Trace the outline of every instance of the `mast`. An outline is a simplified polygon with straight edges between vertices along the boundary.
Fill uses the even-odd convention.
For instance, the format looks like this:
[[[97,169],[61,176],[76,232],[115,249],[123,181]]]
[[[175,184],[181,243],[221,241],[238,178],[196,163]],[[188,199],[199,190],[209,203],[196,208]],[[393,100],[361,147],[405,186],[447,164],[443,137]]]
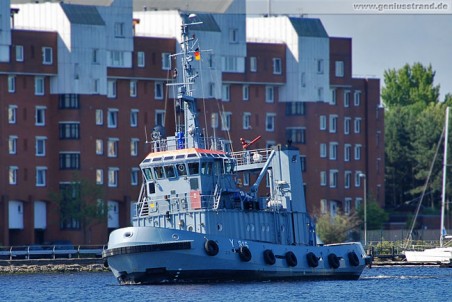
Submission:
[[[183,109],[184,117],[184,123],[176,126],[177,149],[190,148],[204,148],[204,145],[202,137],[202,132],[199,125],[199,121],[197,117],[197,111],[196,100],[193,96],[193,85],[195,84],[195,80],[198,76],[197,72],[195,73],[190,63],[193,59],[193,55],[197,52],[199,53],[199,48],[194,44],[197,44],[194,36],[189,38],[189,26],[202,24],[202,22],[193,22],[190,20],[197,16],[193,14],[182,14],[181,38],[182,58],[182,82],[175,85],[179,85],[177,98],[179,99],[180,105]]]
[[[449,107],[446,108],[445,125],[444,150],[443,161],[443,169],[442,190],[441,211],[440,234],[440,247],[443,247],[443,242],[446,235],[445,224],[445,212],[446,190],[446,184],[447,162],[448,140],[449,115]]]

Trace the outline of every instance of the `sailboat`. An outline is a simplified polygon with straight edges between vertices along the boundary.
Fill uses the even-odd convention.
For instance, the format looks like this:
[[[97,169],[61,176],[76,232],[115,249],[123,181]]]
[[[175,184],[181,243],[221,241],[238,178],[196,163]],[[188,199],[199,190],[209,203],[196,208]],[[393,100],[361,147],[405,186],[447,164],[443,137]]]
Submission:
[[[431,248],[420,251],[406,251],[404,252],[407,262],[420,263],[445,263],[452,264],[452,247],[450,244],[452,241],[449,241],[449,246],[445,241],[452,239],[452,235],[448,235],[445,226],[446,191],[447,158],[448,146],[449,117],[449,106],[446,109],[445,123],[444,144],[443,173],[442,182],[441,218],[439,240],[439,247]]]

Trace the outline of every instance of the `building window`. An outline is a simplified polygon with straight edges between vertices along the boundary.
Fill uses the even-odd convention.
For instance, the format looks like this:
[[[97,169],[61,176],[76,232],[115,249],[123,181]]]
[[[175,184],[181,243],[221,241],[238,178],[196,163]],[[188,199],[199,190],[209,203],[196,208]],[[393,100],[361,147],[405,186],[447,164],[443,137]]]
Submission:
[[[321,115],[320,118],[320,130],[326,130],[327,128],[327,119],[325,115]]]
[[[35,79],[35,95],[44,95],[44,77],[38,76],[36,76]]]
[[[305,115],[305,103],[303,102],[285,102],[285,112],[287,116],[301,116]]]
[[[16,86],[15,82],[16,77],[12,75],[11,75],[9,76],[8,77],[8,92],[10,93],[14,93],[16,88],[15,86]]]
[[[130,126],[133,127],[137,127],[138,125],[138,116],[139,110],[137,109],[131,109],[130,114]]]
[[[118,126],[118,109],[108,109],[108,117],[107,115],[108,128],[117,128]]]
[[[273,103],[274,101],[274,87],[272,86],[266,86],[266,97],[265,99],[267,103]]]
[[[12,155],[15,154],[17,154],[17,143],[18,137],[16,136],[9,136],[8,141],[8,153]]]
[[[327,156],[327,144],[325,143],[321,143],[320,146],[320,157],[322,158],[326,158]]]
[[[257,72],[257,58],[255,57],[250,57],[250,72]]]
[[[338,77],[343,77],[344,75],[344,62],[342,61],[336,61],[335,64],[335,76]]]
[[[145,53],[142,51],[138,51],[137,54],[137,66],[140,67],[145,67]]]
[[[331,103],[332,105],[336,105],[337,103],[337,94],[336,89],[332,89],[331,92],[332,100],[331,98]]]
[[[219,125],[218,113],[212,113],[211,116],[211,127],[215,129],[217,129]]]
[[[229,101],[230,99],[230,85],[224,84],[222,86],[222,100],[225,101]]]
[[[137,186],[138,184],[138,179],[139,171],[141,171],[137,168],[132,168],[131,171],[131,185],[133,186]]]
[[[9,175],[8,173],[9,183],[11,185],[16,185],[17,183],[17,179],[18,167],[16,166],[10,166],[9,169]]]
[[[118,155],[118,147],[119,139],[117,138],[109,138],[107,142],[107,156],[110,157],[117,157]]]
[[[59,139],[63,140],[68,139],[80,139],[80,123],[78,122],[60,122],[59,125]]]
[[[239,42],[238,35],[238,29],[234,28],[230,28],[229,31],[229,42],[232,43],[237,43]]]
[[[47,167],[36,167],[36,186],[38,187],[42,187],[46,186],[46,181]]]
[[[304,128],[287,128],[286,131],[286,141],[290,141],[294,143],[303,144],[307,143],[306,142],[306,129]]]
[[[126,67],[125,64],[125,58],[124,60],[125,53],[121,51],[112,51],[114,50],[106,52],[109,54],[107,64],[108,67]]]
[[[129,91],[130,97],[137,97],[137,81],[135,80],[131,80],[129,86]]]
[[[322,74],[323,74],[324,70],[324,63],[323,59],[318,59],[317,62],[317,73]]]
[[[321,171],[320,174],[320,185],[322,186],[326,186],[327,184],[327,175],[326,171]]]
[[[322,214],[326,214],[328,209],[328,203],[326,199],[321,199],[320,202],[320,210]]]
[[[17,120],[17,105],[9,105],[8,108],[8,123],[11,124],[16,124]]]
[[[93,79],[92,86],[93,84],[93,93],[95,94],[99,94],[100,80],[98,79]]]
[[[164,95],[163,94],[163,83],[161,82],[155,82],[154,85],[155,91],[154,95],[155,99],[163,99]]]
[[[170,53],[162,53],[162,69],[165,70],[170,70],[171,68],[171,66]]]
[[[165,124],[165,110],[156,110],[155,113],[155,125],[164,126]]]
[[[248,101],[249,99],[249,86],[247,85],[243,85],[242,90],[242,98],[244,101]]]
[[[360,106],[361,96],[361,92],[359,91],[355,91],[354,94],[354,106]]]
[[[250,173],[243,173],[243,185],[245,186],[249,186],[250,182]]]
[[[344,120],[344,134],[348,135],[350,133],[350,129],[351,119],[350,117],[345,117]]]
[[[332,160],[337,160],[337,155],[338,143],[334,142],[330,142],[329,147],[329,159]]]
[[[46,143],[47,137],[37,136],[35,139],[35,155],[38,157],[42,157],[46,155]]]
[[[96,143],[95,148],[97,156],[98,155],[102,155],[103,153],[103,140],[101,139],[96,139]]]
[[[336,170],[330,170],[329,177],[330,184],[330,188],[335,188],[337,187],[338,177],[338,171]]]
[[[208,97],[212,98],[215,97],[215,84],[212,82],[210,82],[208,88]]]
[[[350,198],[345,198],[344,203],[344,212],[346,215],[350,215],[351,213],[351,207],[352,199]]]
[[[80,107],[80,96],[77,94],[60,94],[59,97],[59,109],[79,109]]]
[[[118,185],[118,180],[119,168],[111,167],[108,170],[108,186],[111,187],[117,187]]]
[[[114,31],[115,37],[124,37],[124,23],[120,22],[116,22],[114,25]]]
[[[273,58],[273,74],[282,74],[282,70],[281,59],[279,58]]]
[[[138,149],[139,139],[137,138],[133,138],[131,139],[130,148],[130,155],[133,156],[138,156]]]
[[[351,157],[351,145],[349,144],[345,144],[344,147],[344,160],[345,162],[349,162]]]
[[[332,133],[336,133],[337,131],[337,122],[338,116],[336,115],[330,115],[329,118],[329,132]]]
[[[350,188],[351,184],[351,178],[352,174],[351,171],[345,171],[344,174],[344,186],[346,189]]]
[[[96,125],[103,125],[103,113],[102,109],[96,109],[95,116],[96,121]]]
[[[306,87],[306,76],[305,72],[302,72],[300,76],[300,83],[301,87]]]
[[[117,85],[116,80],[108,80],[107,83],[107,97],[110,98],[116,98],[117,94]]]
[[[271,132],[275,131],[275,124],[276,114],[274,113],[266,113],[266,121],[265,123],[266,131]]]
[[[101,63],[99,61],[100,56],[99,58],[99,49],[93,49],[92,52],[92,62],[93,64],[97,64]]]
[[[46,65],[51,65],[53,63],[52,52],[52,48],[48,47],[42,47],[42,63]]]
[[[98,185],[102,185],[103,183],[103,169],[96,169],[96,184]]]
[[[251,122],[251,113],[249,112],[244,112],[243,115],[243,128],[244,130],[248,130],[251,129],[250,120]]]
[[[35,125],[38,126],[45,126],[46,123],[45,118],[46,107],[42,106],[36,106],[35,109]]]
[[[23,62],[24,60],[24,49],[22,45],[16,45],[15,48],[16,61],[19,62]]]
[[[361,152],[362,146],[360,144],[356,144],[358,145],[355,145],[354,156],[355,154],[355,160],[360,160],[361,158]]]
[[[361,171],[356,171],[355,174],[355,187],[360,187],[361,185],[361,173],[362,175]]]
[[[319,101],[322,101],[324,98],[323,87],[319,87],[317,90],[318,98]]]
[[[361,118],[355,118],[354,123],[354,133],[358,133],[357,134],[361,132]]]
[[[344,91],[344,107],[349,107],[350,105],[350,91]]]
[[[59,155],[59,164],[60,170],[80,170],[80,153],[61,152]]]
[[[227,131],[231,130],[231,119],[232,113],[230,112],[222,112],[221,115],[221,121],[222,127],[221,125],[221,130]]]

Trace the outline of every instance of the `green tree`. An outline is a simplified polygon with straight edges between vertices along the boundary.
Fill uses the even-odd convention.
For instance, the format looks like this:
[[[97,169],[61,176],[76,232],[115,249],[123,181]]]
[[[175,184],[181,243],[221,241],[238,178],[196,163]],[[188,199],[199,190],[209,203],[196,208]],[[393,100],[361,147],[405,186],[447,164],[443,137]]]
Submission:
[[[73,175],[73,180],[71,183],[60,185],[59,192],[55,192],[51,193],[51,200],[59,206],[60,220],[60,227],[63,229],[81,229],[83,232],[84,243],[90,243],[89,233],[93,224],[106,221],[108,213],[107,205],[104,201],[102,188],[94,183],[85,179],[79,177],[79,175]]]
[[[372,200],[368,200],[366,205],[367,219],[367,230],[378,230],[382,229],[383,225],[388,219],[388,214],[380,207],[376,201]],[[359,218],[359,222],[364,222],[364,206],[360,206],[357,214]],[[365,224],[361,223],[363,229]]]
[[[425,67],[420,63],[414,63],[411,67],[408,63],[399,70],[391,69],[384,72],[384,80],[385,86],[382,90],[381,95],[388,109],[398,106],[413,106],[421,110],[429,104],[438,102],[440,86],[433,84],[435,73],[433,70],[431,65]]]
[[[354,215],[345,215],[341,213],[337,213],[333,218],[328,212],[319,216],[316,223],[316,232],[319,237],[325,244],[336,243],[340,243],[346,241],[347,237],[352,230],[356,228],[359,224],[359,222]]]
[[[452,95],[446,95],[445,102],[439,102],[439,85],[434,85],[434,78],[435,74],[431,66],[425,67],[421,63],[416,63],[411,66],[407,64],[398,70],[393,69],[385,72],[384,77],[384,87],[382,91],[382,97],[386,107],[385,118],[385,159],[386,205],[396,207],[404,202],[418,197],[424,188],[429,171],[436,152],[443,128],[445,107],[452,104]],[[439,176],[440,165],[435,165],[433,172],[434,176],[428,188],[430,192],[437,192],[440,187]],[[435,198],[434,194],[429,196]]]

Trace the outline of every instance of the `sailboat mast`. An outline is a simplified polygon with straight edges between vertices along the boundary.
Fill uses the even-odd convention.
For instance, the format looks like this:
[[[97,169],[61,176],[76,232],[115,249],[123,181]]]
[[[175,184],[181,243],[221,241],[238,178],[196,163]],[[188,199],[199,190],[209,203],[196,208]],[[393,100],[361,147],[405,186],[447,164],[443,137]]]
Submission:
[[[445,234],[445,218],[444,220],[445,212],[446,189],[446,184],[447,162],[448,140],[449,117],[449,107],[446,108],[445,125],[444,147],[443,164],[443,169],[442,190],[441,211],[440,234],[440,247],[443,247],[443,241]]]

